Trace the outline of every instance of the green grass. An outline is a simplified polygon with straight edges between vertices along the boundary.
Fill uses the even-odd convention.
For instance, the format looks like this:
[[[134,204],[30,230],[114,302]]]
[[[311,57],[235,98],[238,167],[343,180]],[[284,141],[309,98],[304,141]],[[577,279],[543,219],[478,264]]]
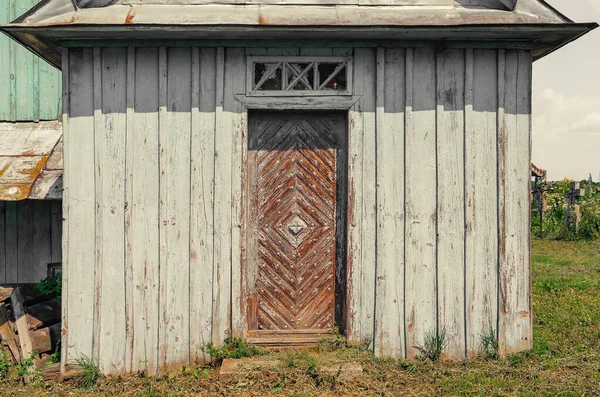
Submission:
[[[218,382],[218,369],[210,366],[198,368],[183,367],[179,372],[157,376],[137,375],[122,378],[100,377],[95,386],[85,390],[69,385],[40,385],[24,386],[16,381],[0,381],[0,395],[13,396],[196,396],[386,396],[600,396],[600,242],[533,241],[533,284],[534,346],[532,351],[509,356],[505,359],[493,359],[495,349],[494,330],[482,336],[488,353],[477,359],[458,363],[378,359],[361,346],[348,346],[340,336],[323,342],[311,352],[277,352],[268,354],[265,359],[279,359],[283,364],[279,367],[252,372],[247,378],[229,383]],[[364,369],[364,375],[360,380],[348,383],[324,376],[319,369],[321,365],[330,365],[343,362],[360,362]],[[246,355],[250,347],[233,340],[224,348],[217,349],[217,355],[229,356]]]

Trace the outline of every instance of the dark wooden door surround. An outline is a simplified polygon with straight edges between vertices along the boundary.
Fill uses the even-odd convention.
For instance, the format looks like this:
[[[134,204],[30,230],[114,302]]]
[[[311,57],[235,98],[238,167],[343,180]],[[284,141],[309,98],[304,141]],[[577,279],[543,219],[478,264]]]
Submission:
[[[256,112],[249,115],[248,185],[249,209],[247,272],[248,288],[247,304],[248,340],[253,343],[276,345],[314,343],[333,328],[343,306],[342,288],[340,284],[344,284],[345,211],[346,183],[346,114],[331,112]]]

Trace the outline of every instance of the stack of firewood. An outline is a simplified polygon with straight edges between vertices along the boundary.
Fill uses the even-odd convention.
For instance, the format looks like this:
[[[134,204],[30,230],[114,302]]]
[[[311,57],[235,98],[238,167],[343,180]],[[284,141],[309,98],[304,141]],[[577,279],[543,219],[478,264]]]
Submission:
[[[32,357],[36,366],[43,369],[46,362],[51,361],[53,355],[59,348],[61,328],[61,302],[54,300],[37,290],[36,285],[0,286],[0,341],[6,350],[10,353],[13,363],[20,364],[25,359]]]

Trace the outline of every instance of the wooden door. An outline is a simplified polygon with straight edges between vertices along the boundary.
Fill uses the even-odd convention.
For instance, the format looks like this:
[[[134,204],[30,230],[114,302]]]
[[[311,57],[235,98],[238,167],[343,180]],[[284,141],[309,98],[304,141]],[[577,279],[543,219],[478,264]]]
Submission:
[[[343,169],[345,150],[346,123],[344,114],[332,113],[251,113],[249,137],[249,173],[250,221],[248,237],[248,338],[252,343],[279,344],[313,343],[333,328],[336,315],[336,264],[340,265],[338,244],[342,228],[337,219],[341,217],[340,196],[345,185]]]

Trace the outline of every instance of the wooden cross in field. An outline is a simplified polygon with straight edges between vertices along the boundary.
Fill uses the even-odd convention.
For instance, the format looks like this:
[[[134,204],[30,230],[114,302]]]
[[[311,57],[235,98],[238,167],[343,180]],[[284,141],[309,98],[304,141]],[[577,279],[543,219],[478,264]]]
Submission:
[[[579,207],[578,202],[579,198],[585,196],[585,189],[580,188],[580,182],[572,182],[570,186],[570,190],[566,192],[564,197],[568,199],[567,209],[565,217],[565,227],[568,231],[571,227],[574,219],[575,219],[575,226],[576,228],[580,217]],[[575,212],[575,216],[573,216],[573,211]]]

